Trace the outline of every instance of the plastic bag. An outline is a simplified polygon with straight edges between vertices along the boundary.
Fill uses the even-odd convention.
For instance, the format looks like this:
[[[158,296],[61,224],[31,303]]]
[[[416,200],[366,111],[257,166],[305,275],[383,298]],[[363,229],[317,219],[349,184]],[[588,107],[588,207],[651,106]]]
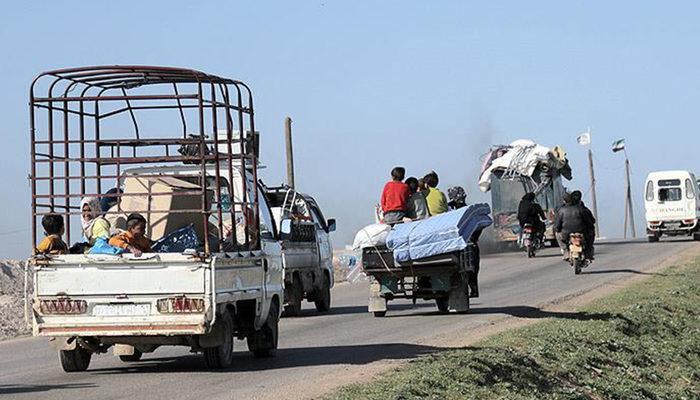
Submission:
[[[371,224],[361,229],[356,235],[353,244],[353,249],[359,249],[376,246],[382,246],[386,244],[386,238],[391,230],[391,226],[386,224]]]
[[[151,249],[155,252],[162,253],[181,253],[188,249],[197,249],[199,246],[199,240],[193,225],[188,225],[188,226],[181,228],[166,235],[154,243]]]
[[[100,237],[96,239],[95,243],[86,254],[101,254],[116,255],[124,253],[123,249],[112,246],[108,244],[108,239]]]

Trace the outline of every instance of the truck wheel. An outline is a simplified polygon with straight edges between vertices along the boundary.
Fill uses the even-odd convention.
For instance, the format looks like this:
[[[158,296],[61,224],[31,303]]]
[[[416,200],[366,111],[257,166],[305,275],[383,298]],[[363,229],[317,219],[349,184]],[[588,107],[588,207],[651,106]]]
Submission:
[[[651,236],[648,236],[648,242],[651,243],[658,242],[659,240],[659,236],[655,235]]]
[[[88,369],[90,362],[92,353],[90,351],[86,350],[79,346],[78,346],[73,350],[63,350],[59,351],[59,356],[62,367],[65,372],[80,372],[85,371]]]
[[[270,357],[274,355],[278,346],[279,316],[279,307],[276,301],[273,301],[270,307],[269,313],[264,325],[258,330],[249,335],[247,338],[248,349],[253,352],[255,357],[259,358]]]
[[[330,310],[331,302],[330,280],[326,274],[324,274],[323,286],[317,293],[315,303],[314,301],[317,311],[322,312],[326,312]]]
[[[695,234],[694,232],[693,239],[696,241],[700,241],[700,232],[696,232]]]
[[[119,357],[121,361],[126,362],[136,362],[141,360],[143,354],[140,350],[136,349],[134,349],[134,354],[132,355],[120,355]]]
[[[301,311],[301,307],[303,296],[303,286],[301,281],[297,274],[293,276],[292,282],[292,286],[289,291],[289,298],[284,308],[284,312],[285,316],[298,316]]]
[[[446,313],[449,312],[449,298],[438,298],[436,299],[435,299],[438,310],[442,313]]]
[[[387,316],[386,315],[386,311],[374,311],[373,313],[374,317],[379,317],[379,318]]]
[[[221,324],[223,329],[224,341],[221,345],[211,348],[205,348],[203,353],[206,365],[211,369],[223,369],[229,367],[233,362],[233,321],[230,314],[227,310],[224,314],[218,316],[217,324]]]

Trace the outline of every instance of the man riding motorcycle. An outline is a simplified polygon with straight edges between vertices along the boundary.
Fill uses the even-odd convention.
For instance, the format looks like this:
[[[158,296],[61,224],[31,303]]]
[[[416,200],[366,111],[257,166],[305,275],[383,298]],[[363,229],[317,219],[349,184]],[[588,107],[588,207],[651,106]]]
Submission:
[[[535,201],[536,197],[534,193],[530,192],[525,194],[521,200],[518,209],[518,214],[517,216],[521,229],[525,227],[526,223],[532,225],[538,238],[542,241],[546,227],[544,221],[546,219],[545,214],[541,206]]]
[[[593,245],[595,238],[595,219],[591,211],[582,203],[582,193],[579,191],[574,191],[567,197],[567,201],[564,206],[559,209],[555,223],[555,231],[558,235],[563,250],[565,250],[564,259],[568,261],[568,242],[570,234],[575,233],[579,233],[583,234],[585,243],[584,256],[590,260],[594,260],[594,249]]]

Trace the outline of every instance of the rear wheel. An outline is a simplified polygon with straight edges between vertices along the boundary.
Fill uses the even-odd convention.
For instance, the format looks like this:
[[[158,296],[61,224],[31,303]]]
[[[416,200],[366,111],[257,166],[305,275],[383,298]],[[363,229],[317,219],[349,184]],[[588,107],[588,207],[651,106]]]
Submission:
[[[330,280],[326,274],[324,274],[323,285],[316,295],[315,306],[318,312],[326,312],[330,310],[331,302]]]
[[[142,357],[143,353],[139,350],[138,349],[134,349],[134,353],[131,355],[120,355],[119,357],[121,361],[126,362],[135,362],[139,361]]]
[[[204,349],[204,358],[207,366],[212,369],[223,369],[229,367],[233,362],[233,320],[230,313],[227,311],[222,315],[218,316],[216,323],[221,325],[221,329],[223,329],[223,343],[216,347]]]
[[[658,242],[660,238],[659,237],[658,235],[654,235],[652,236],[648,236],[648,242],[652,243],[657,242]]]
[[[277,301],[273,301],[270,307],[267,319],[261,329],[256,331],[249,336],[247,338],[248,349],[258,358],[269,357],[274,355],[278,346],[279,318],[279,306]]]
[[[535,257],[535,249],[534,245],[528,245],[527,248],[527,252],[528,258],[532,258]]]
[[[693,239],[696,241],[700,241],[700,232],[696,232],[695,234],[694,232]]]
[[[374,317],[385,317],[387,311],[374,311],[373,313]]]
[[[440,313],[445,313],[449,312],[449,298],[436,298],[435,301],[438,309]]]
[[[298,316],[301,311],[301,307],[303,296],[303,286],[301,280],[298,275],[295,274],[293,277],[291,287],[289,288],[288,295],[287,303],[284,307],[284,312],[285,316]]]
[[[63,350],[59,351],[59,356],[62,367],[65,372],[80,372],[85,371],[88,369],[90,362],[92,353],[89,351],[78,346],[73,350]]]

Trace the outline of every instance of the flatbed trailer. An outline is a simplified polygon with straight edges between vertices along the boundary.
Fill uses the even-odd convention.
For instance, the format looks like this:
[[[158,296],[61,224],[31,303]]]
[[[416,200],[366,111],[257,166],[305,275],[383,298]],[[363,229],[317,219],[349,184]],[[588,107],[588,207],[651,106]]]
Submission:
[[[435,300],[439,311],[445,313],[450,311],[465,312],[469,310],[469,286],[470,280],[475,279],[479,266],[479,249],[477,243],[470,242],[464,250],[402,263],[395,263],[392,250],[382,246],[363,248],[362,259],[362,267],[364,271],[370,278],[370,296],[368,310],[376,317],[385,317],[388,308],[386,303],[395,299],[410,299],[415,303],[416,299]]]

